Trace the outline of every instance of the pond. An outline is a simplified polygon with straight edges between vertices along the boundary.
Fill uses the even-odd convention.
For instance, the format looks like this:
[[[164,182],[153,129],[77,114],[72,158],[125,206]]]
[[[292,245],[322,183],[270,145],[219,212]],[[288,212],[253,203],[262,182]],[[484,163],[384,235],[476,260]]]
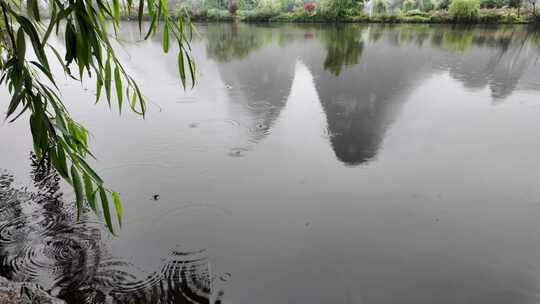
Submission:
[[[93,81],[81,83],[65,78],[58,68],[63,97],[75,118],[90,129],[93,148],[98,160],[94,164],[110,186],[122,194],[124,205],[124,225],[115,238],[106,231],[100,218],[87,211],[79,223],[74,216],[74,195],[53,172],[37,168],[32,158],[26,119],[0,125],[0,169],[0,275],[18,281],[30,281],[70,303],[440,303],[538,303],[540,299],[540,107],[540,34],[524,27],[471,28],[419,25],[296,25],[198,24],[192,51],[198,66],[196,88],[184,91],[179,82],[175,52],[163,56],[159,38],[140,43],[137,23],[124,23],[118,53],[149,99],[148,114],[144,119],[125,110],[121,115],[103,101],[96,105]]]

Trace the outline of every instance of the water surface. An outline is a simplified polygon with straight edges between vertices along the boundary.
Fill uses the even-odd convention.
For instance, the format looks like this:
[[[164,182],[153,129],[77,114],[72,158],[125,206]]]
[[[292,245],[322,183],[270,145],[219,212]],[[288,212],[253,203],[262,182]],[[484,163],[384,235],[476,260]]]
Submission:
[[[184,92],[179,83],[175,52],[163,56],[159,39],[140,43],[136,24],[125,23],[124,41],[117,51],[150,100],[146,119],[109,109],[105,102],[94,107],[94,85],[70,81],[60,74],[64,99],[75,117],[92,131],[92,145],[99,160],[95,164],[112,188],[122,193],[126,223],[117,238],[112,238],[90,212],[77,224],[73,214],[73,195],[54,173],[33,167],[25,120],[0,126],[3,175],[0,179],[0,275],[41,284],[46,289],[72,303],[485,303],[539,303],[540,293],[540,136],[539,71],[540,35],[525,27],[461,28],[441,26],[201,24],[192,49],[199,69],[196,89]]]

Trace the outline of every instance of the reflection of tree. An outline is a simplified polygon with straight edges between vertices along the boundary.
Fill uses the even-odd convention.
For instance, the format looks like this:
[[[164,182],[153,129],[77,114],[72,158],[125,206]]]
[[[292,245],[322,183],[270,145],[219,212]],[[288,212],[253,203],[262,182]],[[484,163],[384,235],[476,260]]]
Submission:
[[[371,44],[378,42],[383,36],[384,30],[385,32],[384,25],[373,25],[369,27],[368,36],[368,42]]]
[[[320,38],[327,51],[327,55],[323,65],[325,70],[329,70],[335,75],[339,75],[344,67],[348,67],[357,64],[363,50],[364,46],[362,35],[362,28],[357,26],[336,26],[322,32]]]
[[[235,59],[241,59],[246,57],[253,51],[263,46],[266,41],[265,40],[262,32],[254,30],[246,25],[235,23],[209,23],[207,30],[207,52],[208,56],[221,62],[226,62]]]
[[[474,30],[470,29],[463,29],[459,30],[455,29],[450,29],[443,32],[443,36],[441,42],[441,47],[459,53],[464,53],[470,46],[473,40]]]
[[[397,117],[408,92],[418,80],[426,75],[430,67],[424,58],[429,51],[402,47],[389,41],[387,36],[381,38],[376,46],[364,49],[362,53],[362,64],[351,65],[346,69],[341,70],[339,77],[335,77],[335,70],[322,69],[320,62],[325,56],[324,51],[319,51],[317,57],[313,51],[301,57],[314,76],[314,82],[321,104],[326,116],[331,145],[338,159],[348,165],[359,165],[375,158],[387,129]],[[361,44],[361,33],[354,26],[340,39],[359,39]],[[327,37],[337,36],[329,28]],[[369,34],[377,33],[381,27],[377,27],[376,31]]]
[[[36,283],[46,290],[54,291],[57,296],[69,303],[77,304],[128,303],[210,303],[211,284],[207,260],[201,252],[193,253],[173,252],[161,270],[154,273],[146,273],[128,262],[109,255],[101,238],[101,224],[91,220],[91,212],[85,212],[78,222],[72,204],[64,204],[60,190],[58,174],[45,166],[40,166],[33,160],[33,169],[31,174],[35,190],[14,187],[14,178],[8,174],[0,174],[0,275],[15,281]]]
[[[368,36],[370,40],[369,48],[365,46],[362,35],[364,27],[356,25],[342,25],[320,28],[313,26],[301,26],[267,27],[253,26],[238,34],[250,36],[259,35],[261,41],[268,41],[249,56],[240,60],[219,63],[220,77],[232,87],[227,91],[233,106],[241,105],[249,119],[242,122],[252,130],[250,140],[257,140],[265,136],[278,116],[288,96],[294,72],[294,61],[298,56],[308,67],[314,76],[315,85],[327,119],[331,143],[337,157],[346,164],[355,165],[375,157],[388,126],[396,119],[406,94],[418,81],[436,71],[447,70],[452,78],[464,83],[468,87],[489,87],[495,100],[505,98],[517,88],[518,82],[532,63],[532,57],[515,52],[521,44],[516,42],[516,34],[511,34],[507,28],[503,30],[436,26],[370,26]],[[319,39],[324,48],[318,48],[305,39],[307,31],[309,38]],[[431,41],[431,47],[425,47],[425,41]],[[361,55],[363,64],[357,65]],[[241,121],[247,116],[239,116]],[[294,41],[303,41],[300,45]]]

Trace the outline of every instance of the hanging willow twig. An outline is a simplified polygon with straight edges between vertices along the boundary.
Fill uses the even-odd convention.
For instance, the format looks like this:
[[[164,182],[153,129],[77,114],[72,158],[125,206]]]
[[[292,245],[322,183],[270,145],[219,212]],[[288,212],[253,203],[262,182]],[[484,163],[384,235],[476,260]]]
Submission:
[[[0,85],[7,86],[11,97],[5,118],[12,123],[24,113],[30,112],[30,129],[33,139],[34,151],[40,163],[50,163],[74,189],[79,217],[86,203],[95,212],[100,202],[107,228],[114,234],[114,226],[109,205],[111,200],[117,215],[118,226],[122,225],[122,209],[119,194],[106,187],[103,180],[87,162],[88,157],[93,157],[88,144],[88,130],[72,119],[65,104],[59,96],[59,90],[49,64],[50,59],[57,60],[70,77],[84,82],[84,73],[90,78],[95,78],[97,91],[96,102],[104,97],[110,103],[116,97],[119,110],[127,106],[135,113],[144,116],[146,112],[145,100],[137,83],[126,71],[117,57],[111,43],[107,26],[110,22],[114,30],[113,40],[117,38],[122,10],[132,12],[133,0],[120,3],[120,0],[48,0],[49,17],[43,20],[38,0],[27,0],[25,4],[17,0],[0,0]],[[167,0],[138,0],[138,17],[139,29],[142,33],[142,18],[148,16],[151,20],[149,28],[143,33],[146,40],[161,29],[163,51],[168,53],[171,36],[178,42],[178,65],[182,86],[186,87],[188,81],[195,85],[195,66],[190,53],[190,44],[193,28],[187,14],[170,16]],[[66,49],[64,55],[47,41],[53,33],[64,39]],[[29,48],[33,49],[35,60],[26,54]],[[72,66],[76,66],[76,72],[72,72]],[[111,92],[113,85],[116,91]]]

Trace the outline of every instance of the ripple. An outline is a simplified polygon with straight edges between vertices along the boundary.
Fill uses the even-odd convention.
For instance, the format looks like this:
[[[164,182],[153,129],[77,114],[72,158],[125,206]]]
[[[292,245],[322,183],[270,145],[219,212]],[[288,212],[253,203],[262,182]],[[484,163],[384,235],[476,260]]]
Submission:
[[[209,279],[209,265],[204,250],[192,252],[172,252],[167,262],[159,272],[144,275],[140,278],[136,276],[122,277],[122,273],[117,273],[117,277],[123,279],[113,282],[112,290],[113,297],[120,302],[124,302],[128,299],[135,299],[149,303],[208,303],[211,292],[211,283]]]
[[[211,124],[223,124],[234,127],[239,127],[242,125],[237,120],[225,118],[215,118],[213,119],[201,120],[193,122],[188,125],[191,128],[196,128],[202,125]]]
[[[35,190],[13,187],[13,177],[8,174],[0,174],[0,267],[1,275],[16,281],[30,282],[71,303],[84,304],[126,303],[211,303],[212,289],[209,263],[205,251],[173,250],[164,260],[163,266],[157,271],[149,272],[142,269],[124,259],[111,256],[102,240],[103,223],[97,221],[94,215],[84,210],[80,221],[76,221],[76,210],[72,201],[64,205],[60,191],[58,175],[49,171],[36,168],[32,171]]]
[[[263,110],[271,110],[277,108],[276,106],[270,103],[265,101],[260,101],[262,102],[257,102],[249,103],[245,106],[251,110],[256,110],[254,111]]]

